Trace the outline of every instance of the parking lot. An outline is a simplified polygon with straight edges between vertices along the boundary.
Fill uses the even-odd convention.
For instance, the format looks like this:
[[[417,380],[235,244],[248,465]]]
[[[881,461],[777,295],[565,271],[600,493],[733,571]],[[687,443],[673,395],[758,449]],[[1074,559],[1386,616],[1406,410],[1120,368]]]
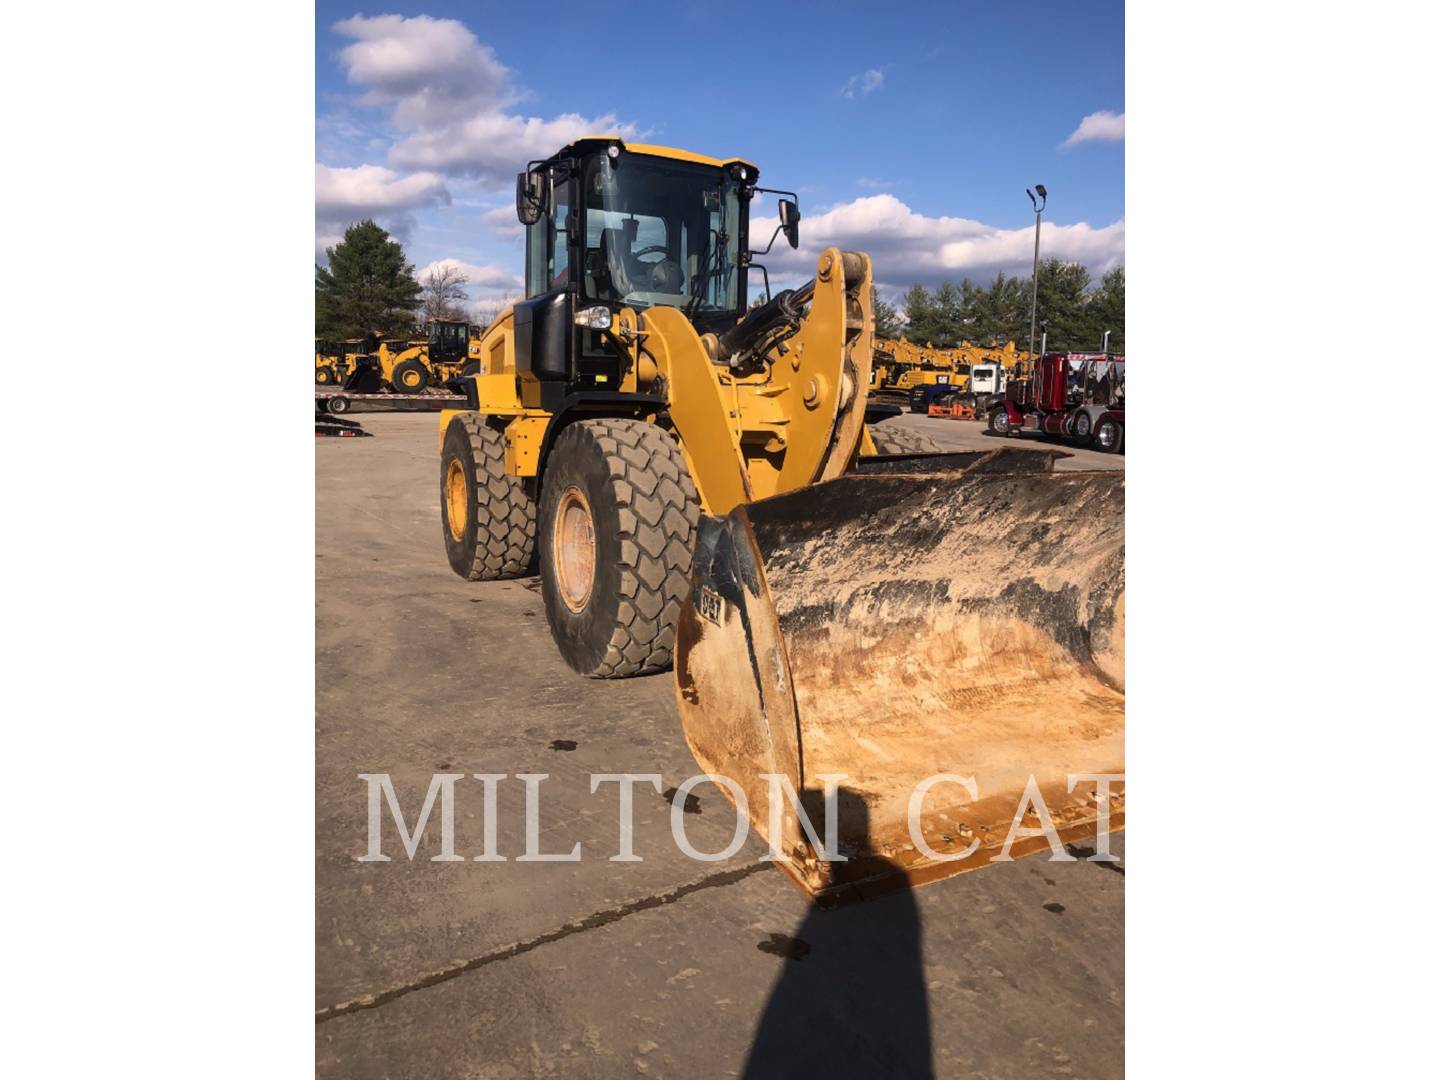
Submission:
[[[924,432],[947,450],[963,451],[992,449],[998,446],[1029,446],[1060,449],[1072,456],[1056,461],[1057,470],[1124,470],[1125,455],[1104,453],[1094,449],[1072,444],[1060,439],[1042,439],[1033,435],[1017,435],[1003,438],[990,434],[982,422],[934,418],[908,413],[884,423],[897,424]]]
[[[783,1076],[788,1075],[1119,1076],[1123,1058],[1123,834],[1111,839],[1121,865],[1024,859],[839,911],[814,913],[753,837],[727,862],[701,863],[681,854],[671,836],[671,802],[641,786],[635,792],[635,862],[617,862],[617,785],[590,790],[591,773],[656,773],[667,791],[698,771],[682,739],[670,675],[608,682],[581,679],[563,664],[550,641],[536,578],[471,584],[453,574],[446,563],[439,525],[437,419],[433,413],[367,412],[352,414],[372,438],[316,439],[317,669],[317,1060],[327,1076]],[[384,862],[357,861],[367,851],[367,784],[359,774],[389,773],[411,826],[434,773],[500,774],[495,850],[509,861],[473,861],[485,847],[482,785],[469,779],[455,788],[456,861],[439,861],[438,805],[412,862],[385,814]],[[724,849],[735,827],[734,811],[713,786],[680,810],[691,842],[704,852]],[[579,862],[516,862],[526,846],[524,774],[542,774],[538,842],[545,853],[583,848]],[[892,422],[919,427],[949,449],[991,448],[997,441],[976,424],[908,415]],[[1124,468],[1124,456],[1068,448],[1060,468]]]

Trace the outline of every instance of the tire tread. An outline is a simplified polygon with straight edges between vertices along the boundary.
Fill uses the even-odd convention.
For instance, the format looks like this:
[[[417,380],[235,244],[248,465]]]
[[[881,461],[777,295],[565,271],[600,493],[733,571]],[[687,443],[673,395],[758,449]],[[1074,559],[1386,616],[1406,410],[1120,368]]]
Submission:
[[[600,664],[589,675],[599,678],[625,677],[663,671],[672,664],[676,620],[687,593],[700,514],[699,498],[679,444],[666,430],[643,420],[612,418],[579,422],[576,437],[591,436],[604,457],[619,511],[620,593],[616,624]]]
[[[474,509],[477,524],[475,557],[467,578],[472,581],[493,580],[522,576],[531,571],[535,548],[537,507],[520,478],[512,477],[505,473],[505,445],[502,433],[489,426],[484,415],[477,413],[463,413],[457,419],[467,432],[476,478]]]

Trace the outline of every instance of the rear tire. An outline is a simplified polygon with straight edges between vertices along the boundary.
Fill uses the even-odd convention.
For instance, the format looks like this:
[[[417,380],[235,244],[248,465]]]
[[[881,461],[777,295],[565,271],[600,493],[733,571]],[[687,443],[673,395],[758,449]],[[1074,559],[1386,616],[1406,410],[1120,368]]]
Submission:
[[[892,422],[883,422],[870,425],[870,435],[878,454],[886,455],[897,454],[944,453],[944,448],[930,436]]]
[[[574,670],[589,677],[610,678],[659,672],[671,666],[676,619],[687,592],[700,511],[698,495],[678,443],[668,432],[648,422],[626,419],[602,419],[575,422],[561,431],[548,457],[541,498],[539,539],[542,592],[552,633],[563,658]]]
[[[1108,417],[1103,419],[1096,425],[1094,440],[1095,448],[1106,453],[1119,453],[1123,447],[1124,437],[1124,427],[1117,421]]]
[[[391,383],[395,392],[403,394],[417,394],[424,390],[429,380],[429,372],[419,360],[412,359],[401,362],[393,369]]]
[[[441,502],[442,532],[450,565],[457,574],[471,581],[512,578],[532,572],[534,559],[536,507],[522,479],[506,475],[504,435],[486,424],[484,415],[465,412],[453,418],[446,431],[441,462]]]
[[[1092,436],[1092,419],[1088,413],[1081,411],[1075,415],[1072,430],[1072,437],[1079,440],[1084,444],[1088,445]]]
[[[349,411],[350,405],[349,399],[342,395],[337,395],[328,399],[327,405],[328,411],[332,414],[339,415]]]

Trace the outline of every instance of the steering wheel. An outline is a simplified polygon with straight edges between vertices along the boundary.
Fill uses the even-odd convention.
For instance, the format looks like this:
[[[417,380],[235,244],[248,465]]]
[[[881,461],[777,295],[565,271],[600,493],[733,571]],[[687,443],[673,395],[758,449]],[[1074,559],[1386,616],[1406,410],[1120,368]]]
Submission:
[[[658,254],[662,256],[660,260],[642,265],[649,269],[650,286],[653,291],[679,293],[682,275],[679,264],[668,257],[668,248],[664,245],[657,244],[648,246],[632,254],[637,259],[647,255]]]

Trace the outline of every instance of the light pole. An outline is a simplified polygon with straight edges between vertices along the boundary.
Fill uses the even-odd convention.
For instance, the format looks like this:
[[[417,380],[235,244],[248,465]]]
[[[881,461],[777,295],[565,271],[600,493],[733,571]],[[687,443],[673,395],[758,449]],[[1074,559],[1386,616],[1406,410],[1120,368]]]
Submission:
[[[1041,217],[1047,201],[1047,193],[1044,185],[1036,183],[1034,192],[1027,188],[1026,190],[1035,212],[1035,234],[1034,257],[1032,267],[1032,307],[1029,338],[1029,353],[1032,364],[1034,360],[1036,315],[1038,299],[1038,260],[1040,241],[1040,231]],[[1036,200],[1036,192],[1039,196],[1039,201]]]

